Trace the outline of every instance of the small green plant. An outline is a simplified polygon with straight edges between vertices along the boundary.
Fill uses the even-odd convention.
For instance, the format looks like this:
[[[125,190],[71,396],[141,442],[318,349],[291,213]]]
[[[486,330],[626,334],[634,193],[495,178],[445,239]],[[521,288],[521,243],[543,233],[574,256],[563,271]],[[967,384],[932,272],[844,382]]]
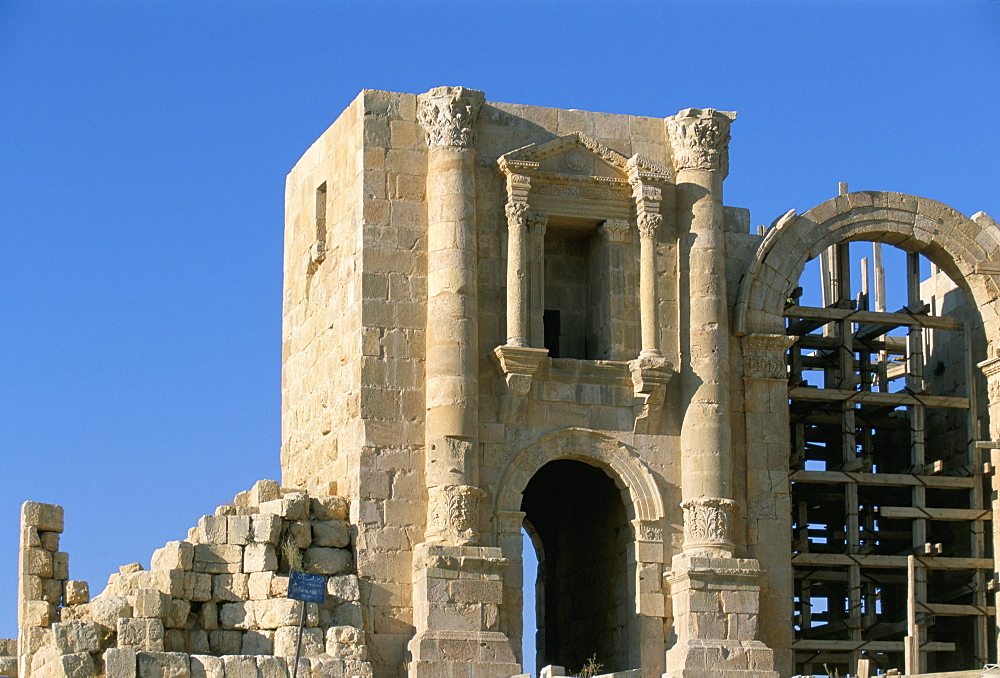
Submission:
[[[596,653],[587,659],[582,668],[575,672],[579,678],[593,678],[598,675],[599,675],[603,668],[603,664],[597,662],[597,657]]]
[[[288,564],[290,570],[295,570],[302,571],[303,567],[302,551],[295,544],[291,536],[287,534],[281,543],[281,552]]]

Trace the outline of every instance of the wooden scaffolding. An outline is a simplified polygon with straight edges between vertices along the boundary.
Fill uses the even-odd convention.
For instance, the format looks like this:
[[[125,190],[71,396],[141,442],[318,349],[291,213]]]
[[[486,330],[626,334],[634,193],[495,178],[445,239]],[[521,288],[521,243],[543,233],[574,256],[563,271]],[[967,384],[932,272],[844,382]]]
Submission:
[[[798,338],[789,351],[793,557],[796,599],[795,661],[798,674],[852,673],[862,658],[883,669],[896,667],[909,673],[977,668],[990,661],[995,610],[987,604],[993,585],[992,549],[986,536],[991,518],[981,445],[977,445],[975,386],[968,327],[961,319],[934,315],[921,297],[920,259],[918,254],[906,254],[906,306],[887,313],[881,245],[873,244],[874,286],[863,258],[860,293],[852,297],[850,244],[844,242],[821,256],[822,306],[799,306],[799,290],[786,306],[787,333]],[[951,359],[947,365],[940,359],[946,342]],[[948,371],[950,387],[940,377]]]

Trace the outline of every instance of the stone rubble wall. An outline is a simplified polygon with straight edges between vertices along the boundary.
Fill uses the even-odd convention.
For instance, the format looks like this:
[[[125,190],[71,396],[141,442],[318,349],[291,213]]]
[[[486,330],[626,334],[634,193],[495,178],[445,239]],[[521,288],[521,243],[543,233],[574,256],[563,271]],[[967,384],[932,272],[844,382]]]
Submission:
[[[250,491],[240,493],[231,505],[220,506],[213,515],[203,516],[185,540],[169,542],[153,553],[149,571],[135,563],[121,567],[101,594],[90,599],[87,583],[69,579],[68,555],[58,550],[64,512],[59,506],[27,502],[22,509],[22,545],[20,557],[19,636],[15,652],[10,641],[0,641],[0,675],[17,675],[21,678],[182,678],[203,676],[217,678],[286,678],[293,674],[300,619],[305,605],[305,622],[298,676],[305,678],[365,678],[371,676],[360,604],[359,582],[355,569],[347,500],[335,495],[312,496],[296,488],[284,488],[274,481],[258,481]],[[328,576],[327,599],[322,605],[287,599],[289,562],[299,560],[303,571]],[[17,654],[17,667],[9,667],[3,653]]]

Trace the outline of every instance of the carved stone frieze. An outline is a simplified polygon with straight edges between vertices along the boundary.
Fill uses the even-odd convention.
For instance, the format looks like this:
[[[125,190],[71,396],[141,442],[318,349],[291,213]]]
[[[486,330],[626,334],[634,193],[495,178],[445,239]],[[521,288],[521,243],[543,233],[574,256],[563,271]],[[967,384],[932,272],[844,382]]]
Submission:
[[[787,380],[786,353],[788,349],[794,342],[797,337],[777,334],[753,334],[743,337],[744,377],[748,379],[762,379]]]
[[[478,487],[466,485],[452,485],[448,486],[430,488],[428,492],[430,526],[428,526],[428,540],[442,542],[447,544],[460,545],[475,544],[478,540],[478,530],[481,501],[485,493]]]
[[[732,527],[736,504],[733,500],[714,497],[705,497],[686,501],[681,504],[684,515],[684,552],[706,550],[731,552],[733,548]]]
[[[619,219],[607,219],[598,229],[600,234],[610,242],[621,244],[626,244],[630,241],[631,227],[627,220]]]
[[[688,108],[667,119],[667,127],[672,149],[674,166],[677,171],[688,169],[715,170],[722,172],[723,176],[728,175],[728,144],[730,140],[730,123],[736,118],[736,113],[706,109]]]
[[[474,144],[474,126],[484,99],[482,92],[461,87],[437,87],[419,97],[418,120],[425,131],[427,144],[430,149],[440,147],[472,148]]]

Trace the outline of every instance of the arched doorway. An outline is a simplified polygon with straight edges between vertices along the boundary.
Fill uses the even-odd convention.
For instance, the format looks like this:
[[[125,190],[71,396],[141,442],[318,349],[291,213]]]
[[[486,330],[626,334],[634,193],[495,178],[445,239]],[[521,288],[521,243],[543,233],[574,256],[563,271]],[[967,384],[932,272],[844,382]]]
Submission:
[[[634,605],[631,605],[629,552],[633,534],[620,492],[604,470],[579,461],[563,459],[547,463],[532,477],[524,491],[521,507],[539,558],[536,587],[537,665],[556,664],[576,671],[592,657],[608,672],[633,668],[631,656]]]
[[[596,503],[594,491],[571,493],[571,489],[595,486],[604,499],[598,505],[614,511],[614,543],[626,545],[616,551],[626,555],[618,560],[620,576],[612,588],[617,610],[605,615],[627,620],[626,628],[619,631],[611,657],[604,658],[596,647],[582,656],[584,660],[544,658],[574,671],[595,653],[607,672],[619,664],[626,669],[641,668],[652,676],[664,672],[665,634],[669,628],[662,582],[665,562],[669,557],[664,536],[667,521],[664,498],[656,478],[633,450],[617,439],[589,429],[568,428],[546,435],[511,459],[498,485],[494,515],[497,540],[510,564],[504,573],[504,600],[515,601],[502,616],[501,624],[515,645],[537,628],[522,628],[522,606],[535,603],[522,600],[522,592],[534,584],[523,580],[522,557],[522,528],[530,534],[538,560],[551,565],[550,543],[559,544],[559,538],[545,540],[538,536],[558,520],[551,505],[560,496],[564,506],[574,506],[578,515],[587,510],[586,502]],[[539,648],[551,647],[554,642],[545,638],[554,626],[539,609],[540,629]],[[538,597],[551,610],[552,585]],[[587,564],[593,559],[584,547],[574,557]],[[581,584],[574,598],[593,593]],[[596,589],[608,588],[607,581],[597,580]],[[550,494],[549,509],[541,497]],[[582,537],[580,546],[587,547],[587,537]]]

